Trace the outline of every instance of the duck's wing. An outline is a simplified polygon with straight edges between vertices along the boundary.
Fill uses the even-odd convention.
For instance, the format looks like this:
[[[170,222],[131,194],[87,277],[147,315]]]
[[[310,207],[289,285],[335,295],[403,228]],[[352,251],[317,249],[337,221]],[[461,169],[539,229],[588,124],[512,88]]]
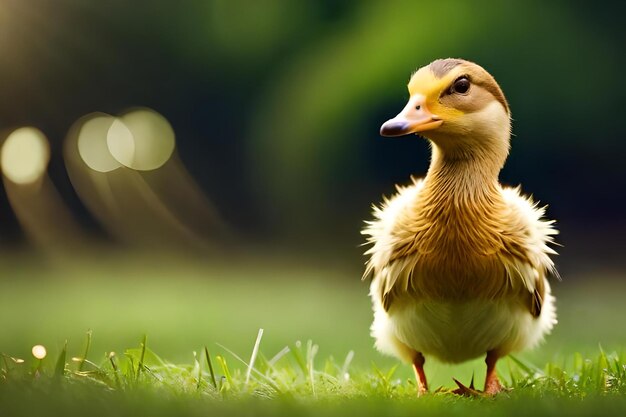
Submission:
[[[384,198],[380,206],[373,205],[373,212],[374,220],[367,222],[362,232],[371,246],[364,254],[370,257],[367,262],[363,279],[371,275],[373,279],[377,284],[380,301],[386,311],[388,309],[396,292],[408,289],[412,267],[405,257],[398,257],[398,247],[403,238],[394,233],[399,222],[405,221],[406,214],[418,201],[420,191],[423,186],[423,180],[412,178],[412,183],[407,186],[397,186],[397,193],[390,198]]]
[[[551,247],[554,243],[554,236],[559,233],[554,227],[554,221],[544,219],[545,207],[540,207],[530,199],[520,194],[520,188],[503,188],[503,196],[507,205],[511,209],[512,221],[525,231],[520,235],[522,240],[516,247],[523,248],[523,253],[516,254],[514,248],[503,255],[503,261],[511,280],[521,280],[528,291],[528,300],[527,304],[530,312],[535,318],[540,316],[546,292],[546,280],[549,275],[559,276],[549,255],[557,254]]]

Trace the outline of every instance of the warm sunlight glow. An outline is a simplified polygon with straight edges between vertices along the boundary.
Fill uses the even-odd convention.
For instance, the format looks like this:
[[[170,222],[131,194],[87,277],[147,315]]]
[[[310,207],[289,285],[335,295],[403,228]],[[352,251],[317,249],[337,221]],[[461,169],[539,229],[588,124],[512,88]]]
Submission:
[[[50,156],[50,151],[48,141],[42,132],[35,128],[29,127],[25,127],[16,130],[9,135],[2,146],[0,160],[3,174],[10,180],[17,184],[29,184],[35,182],[43,176],[46,171]]]
[[[169,160],[175,148],[175,137],[173,129],[167,120],[155,111],[148,109],[139,109],[130,112],[115,120],[109,130],[107,141],[110,152],[117,161],[126,166],[136,170],[147,171],[159,168]]]
[[[116,119],[114,117],[106,115],[100,115],[92,118],[84,123],[80,130],[78,138],[78,151],[82,160],[92,169],[99,172],[109,172],[122,166],[111,154],[107,142],[109,131]]]

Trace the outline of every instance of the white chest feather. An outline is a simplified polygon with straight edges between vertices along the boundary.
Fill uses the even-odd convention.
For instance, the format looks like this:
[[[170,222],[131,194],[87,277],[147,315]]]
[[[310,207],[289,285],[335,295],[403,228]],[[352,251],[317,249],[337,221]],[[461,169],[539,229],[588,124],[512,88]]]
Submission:
[[[374,297],[375,318],[371,328],[378,349],[410,362],[413,350],[446,362],[456,363],[478,357],[492,350],[497,350],[502,355],[534,346],[550,331],[556,322],[554,302],[548,286],[542,312],[539,317],[532,317],[523,303],[514,299],[457,301],[453,302],[425,300],[401,303],[387,313]]]

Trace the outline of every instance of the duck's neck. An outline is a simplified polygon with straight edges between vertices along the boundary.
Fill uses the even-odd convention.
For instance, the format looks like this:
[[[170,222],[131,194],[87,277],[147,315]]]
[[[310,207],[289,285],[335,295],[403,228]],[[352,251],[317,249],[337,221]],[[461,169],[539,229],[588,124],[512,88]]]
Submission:
[[[442,204],[451,203],[456,207],[471,206],[479,202],[483,204],[497,202],[500,188],[498,181],[498,177],[502,162],[493,155],[478,153],[467,155],[452,154],[448,153],[433,143],[431,163],[425,179],[424,188],[427,192],[429,202]]]

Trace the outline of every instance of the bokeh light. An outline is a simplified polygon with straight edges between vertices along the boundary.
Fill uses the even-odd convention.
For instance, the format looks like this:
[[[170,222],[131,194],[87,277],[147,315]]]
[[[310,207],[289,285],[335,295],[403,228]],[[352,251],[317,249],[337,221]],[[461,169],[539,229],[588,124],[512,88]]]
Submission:
[[[116,159],[118,163],[122,164],[128,167],[133,167],[136,150],[134,138],[132,133],[120,118],[116,118],[109,127],[106,139],[107,139],[108,151],[111,156]]]
[[[35,358],[41,360],[45,358],[47,354],[46,348],[44,346],[40,345],[36,345],[32,347],[32,353]]]
[[[175,147],[175,134],[169,122],[157,112],[149,109],[138,109],[125,114],[113,122],[108,131],[107,142],[110,153],[119,163],[133,169],[143,171],[150,171],[161,167],[170,159]]]
[[[112,127],[116,123],[116,119],[112,116],[101,114],[96,114],[85,122],[80,129],[77,142],[78,150],[82,160],[92,169],[99,172],[109,172],[122,166],[111,154],[107,142],[108,136]]]
[[[50,150],[48,141],[43,133],[37,129],[32,127],[24,127],[13,131],[7,138],[2,146],[0,159],[3,175],[15,184],[30,184],[35,182],[41,178],[46,171],[50,157]]]

